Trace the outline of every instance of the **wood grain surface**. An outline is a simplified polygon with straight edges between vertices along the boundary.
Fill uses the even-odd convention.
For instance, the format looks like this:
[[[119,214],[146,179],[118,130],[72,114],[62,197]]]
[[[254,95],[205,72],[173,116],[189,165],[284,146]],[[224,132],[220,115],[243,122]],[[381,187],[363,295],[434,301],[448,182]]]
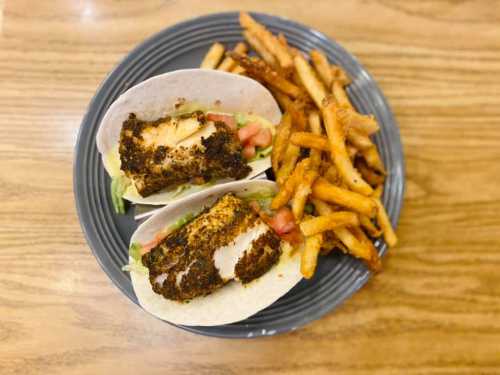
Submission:
[[[400,1],[392,0],[322,1],[214,1],[104,0],[70,1],[0,0],[0,323],[0,374],[321,374],[500,374],[500,3],[496,1]],[[82,116],[96,88],[113,66],[136,44],[165,27],[193,16],[238,8],[286,16],[322,31],[354,53],[375,77],[392,105],[401,130],[407,169],[407,191],[398,233],[401,242],[384,260],[384,270],[335,312],[297,331],[276,337],[247,341],[205,338],[175,329],[141,311],[117,290],[99,267],[83,238],[75,210],[72,188],[73,149]]]

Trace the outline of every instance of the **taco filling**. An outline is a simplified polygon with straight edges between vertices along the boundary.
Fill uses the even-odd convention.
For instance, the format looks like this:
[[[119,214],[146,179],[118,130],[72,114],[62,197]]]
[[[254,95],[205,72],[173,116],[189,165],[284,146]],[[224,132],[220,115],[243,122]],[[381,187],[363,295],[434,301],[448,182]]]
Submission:
[[[131,181],[140,195],[146,197],[165,189],[174,189],[186,183],[199,185],[218,179],[243,179],[250,173],[251,168],[247,163],[255,158],[267,156],[272,142],[272,131],[255,122],[242,122],[233,115],[195,111],[177,116],[168,116],[152,121],[143,121],[132,112],[122,126],[119,143],[120,168]]]
[[[258,278],[267,272],[279,261],[282,251],[280,238],[261,218],[245,199],[240,198],[229,192],[218,199],[210,208],[206,208],[198,215],[186,224],[175,229],[162,239],[148,252],[142,255],[141,262],[149,271],[149,278],[153,291],[171,300],[184,301],[200,296],[208,295],[232,281],[247,284]]]

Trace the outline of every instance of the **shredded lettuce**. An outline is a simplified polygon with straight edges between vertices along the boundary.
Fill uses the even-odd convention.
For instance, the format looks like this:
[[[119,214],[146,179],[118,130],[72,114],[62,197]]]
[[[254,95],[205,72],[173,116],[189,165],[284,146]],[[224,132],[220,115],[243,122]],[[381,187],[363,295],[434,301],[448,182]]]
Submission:
[[[185,225],[187,224],[195,218],[195,215],[192,213],[188,213],[179,219],[171,226],[171,230],[176,230],[181,228]]]
[[[264,158],[271,154],[272,150],[272,145],[269,146],[263,149],[257,149],[256,152],[255,156],[253,158],[249,159],[249,163],[250,162]]]
[[[235,117],[236,123],[238,128],[240,128],[244,127],[247,121],[245,114],[241,113],[235,113]]]
[[[132,243],[129,249],[130,263],[122,267],[122,271],[129,272],[135,271],[140,273],[147,274],[147,268],[143,266],[141,258],[141,252],[142,246],[138,243]]]
[[[111,183],[111,194],[113,206],[116,213],[121,214],[125,214],[125,204],[122,198],[126,190],[130,184],[130,180],[124,176],[117,176],[112,178]]]
[[[136,243],[132,243],[130,246],[129,250],[129,254],[131,258],[132,258],[136,261],[140,261],[141,259],[141,251],[142,247],[140,244]]]

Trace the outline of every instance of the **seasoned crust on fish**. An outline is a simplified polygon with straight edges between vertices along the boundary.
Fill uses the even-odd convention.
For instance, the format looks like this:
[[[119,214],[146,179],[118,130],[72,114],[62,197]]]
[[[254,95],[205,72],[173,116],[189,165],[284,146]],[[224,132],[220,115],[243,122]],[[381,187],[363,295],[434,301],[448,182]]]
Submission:
[[[246,163],[241,154],[242,149],[234,132],[227,127],[221,122],[212,123],[207,121],[203,112],[197,111],[174,118],[167,116],[154,121],[143,121],[137,118],[132,112],[123,124],[120,136],[119,152],[121,163],[121,168],[133,182],[140,196],[146,197],[163,189],[171,189],[186,183],[203,183],[214,179],[227,178],[242,179],[252,170]]]
[[[142,262],[149,270],[149,279],[154,291],[168,299],[182,301],[209,294],[225,285],[229,280],[222,278],[214,262],[214,255],[217,250],[223,247],[232,245],[237,237],[257,226],[264,225],[262,221],[246,202],[232,194],[226,194],[217,201],[210,209],[206,209],[192,221],[181,228],[171,233],[148,253],[143,255]],[[267,232],[251,243],[250,250],[244,256],[239,267],[242,282],[248,282],[266,272],[278,261],[281,253],[279,239],[270,238]],[[257,260],[257,264],[248,264],[253,260]],[[259,248],[263,245],[263,253]],[[230,247],[225,251],[233,251]]]

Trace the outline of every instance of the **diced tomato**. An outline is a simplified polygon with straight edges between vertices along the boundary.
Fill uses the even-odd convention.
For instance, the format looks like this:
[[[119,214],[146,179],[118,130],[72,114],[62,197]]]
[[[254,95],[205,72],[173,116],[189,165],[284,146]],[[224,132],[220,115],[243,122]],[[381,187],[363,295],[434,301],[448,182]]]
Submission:
[[[293,231],[280,235],[281,238],[286,241],[292,244],[298,244],[302,242],[303,241],[303,237],[302,234],[298,228],[295,228]]]
[[[272,218],[270,224],[272,227],[279,235],[290,232],[296,227],[294,215],[290,209],[286,207],[282,207]]]
[[[270,146],[272,142],[272,134],[270,129],[266,128],[261,128],[258,133],[251,138],[247,143],[255,146],[264,148]]]
[[[236,130],[237,129],[236,122],[234,117],[235,116],[222,114],[208,113],[206,118],[210,121],[214,121],[214,122],[218,121],[223,122],[227,125],[226,126],[232,130]]]
[[[162,232],[159,232],[159,233],[155,235],[154,239],[149,242],[146,243],[141,246],[141,255],[145,255],[144,254],[149,252],[149,251],[160,243],[166,236],[166,234]]]
[[[255,146],[251,145],[248,145],[244,147],[242,151],[242,154],[245,159],[250,159],[255,156],[256,152]]]
[[[241,144],[245,145],[250,139],[251,138],[257,134],[261,128],[261,124],[254,122],[252,122],[241,128],[238,131],[238,137],[241,143]]]

